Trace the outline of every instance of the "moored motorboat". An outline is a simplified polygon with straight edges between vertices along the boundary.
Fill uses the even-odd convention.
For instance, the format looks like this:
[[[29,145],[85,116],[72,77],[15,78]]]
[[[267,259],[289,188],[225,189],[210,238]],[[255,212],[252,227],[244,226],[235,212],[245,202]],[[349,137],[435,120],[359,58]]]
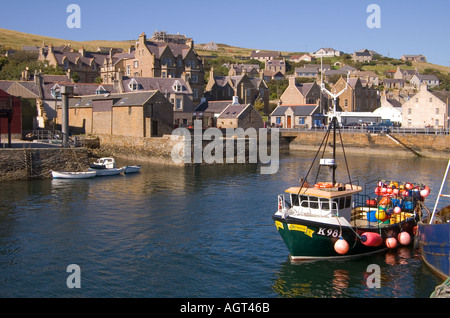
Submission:
[[[125,171],[125,167],[119,168],[117,168],[116,162],[114,158],[112,157],[102,157],[104,158],[99,158],[97,161],[90,165],[89,171],[96,171],[98,177],[99,176],[111,176],[118,175]]]
[[[140,165],[128,165],[130,166],[125,166],[124,168],[124,172],[125,174],[138,173],[140,171],[141,167]]]
[[[51,171],[53,179],[82,179],[91,178],[96,177],[97,173],[96,171],[78,172],[74,172],[56,171]]]
[[[450,167],[450,161],[449,159],[447,167],[435,205],[433,212],[429,211],[429,216],[418,224],[417,236],[422,258],[425,264],[437,274],[444,279],[450,277],[450,205],[438,210],[438,207],[440,198],[448,198],[450,195],[442,193]]]

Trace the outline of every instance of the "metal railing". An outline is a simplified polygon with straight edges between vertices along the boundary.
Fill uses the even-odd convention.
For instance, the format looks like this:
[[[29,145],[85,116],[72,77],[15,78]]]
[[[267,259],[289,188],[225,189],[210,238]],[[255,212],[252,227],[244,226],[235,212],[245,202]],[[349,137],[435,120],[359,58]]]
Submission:
[[[346,126],[340,128],[340,131],[344,133],[388,133],[404,135],[443,135],[450,135],[450,129],[438,128],[414,128],[392,127],[377,127],[375,128],[370,126],[362,127],[344,127]],[[298,127],[294,128],[279,128],[280,133],[287,132],[323,132],[327,128],[313,127],[309,128],[303,127]]]

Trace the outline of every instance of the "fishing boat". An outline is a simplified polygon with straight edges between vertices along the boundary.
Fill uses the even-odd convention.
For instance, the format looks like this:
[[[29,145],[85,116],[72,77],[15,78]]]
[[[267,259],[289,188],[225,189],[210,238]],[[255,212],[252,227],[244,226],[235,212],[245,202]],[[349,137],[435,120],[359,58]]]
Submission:
[[[334,99],[334,109],[328,113],[329,124],[322,142],[306,175],[300,179],[299,185],[290,187],[285,191],[288,200],[283,193],[278,196],[278,209],[273,216],[276,228],[288,249],[291,261],[318,259],[332,259],[356,257],[379,252],[400,245],[409,245],[413,236],[413,230],[421,216],[421,205],[417,203],[421,201],[429,194],[429,188],[417,183],[376,180],[367,183],[363,186],[351,179],[336,113],[336,99],[343,91],[337,94],[332,94],[327,91]],[[345,183],[336,181],[336,143],[338,133],[349,180]],[[325,158],[326,149],[332,134],[332,158]],[[308,181],[311,171],[317,166],[315,180],[311,185]],[[325,180],[321,179],[321,174],[327,175]],[[323,157],[317,160],[321,152]]]
[[[91,178],[96,177],[97,173],[96,171],[78,172],[71,172],[55,171],[51,171],[53,179],[82,179]]]
[[[124,172],[125,174],[138,173],[140,171],[141,167],[140,165],[133,165],[131,166],[125,166],[124,168]]]
[[[433,210],[426,219],[418,223],[418,230],[417,235],[422,258],[425,264],[441,277],[444,279],[450,277],[450,205],[438,210],[438,207],[440,198],[449,198],[450,194],[442,194],[450,167],[450,161],[449,159],[446,171],[444,175],[438,196]]]

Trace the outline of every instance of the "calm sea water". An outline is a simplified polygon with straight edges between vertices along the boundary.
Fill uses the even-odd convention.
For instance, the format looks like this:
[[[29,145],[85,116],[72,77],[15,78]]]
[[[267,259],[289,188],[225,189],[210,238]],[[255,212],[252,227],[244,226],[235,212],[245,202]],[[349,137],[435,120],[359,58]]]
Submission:
[[[258,165],[237,165],[201,167],[170,167],[148,164],[144,165],[140,174],[84,180],[50,180],[23,182],[2,182],[0,192],[0,297],[77,297],[198,298],[202,297],[239,298],[342,297],[348,298],[373,297],[405,298],[428,297],[441,281],[422,263],[419,251],[406,247],[365,258],[336,262],[325,261],[291,264],[288,258],[288,251],[278,234],[271,218],[276,209],[277,197],[288,186],[295,185],[308,168],[314,153],[292,153],[282,155],[278,174],[261,176]],[[347,155],[353,178],[364,182],[381,176],[401,180],[419,180],[431,186],[432,193],[428,201],[432,209],[446,165],[446,160],[409,158],[389,158],[378,156]],[[381,289],[367,288],[367,266],[376,263],[381,267]],[[66,270],[69,264],[77,264],[81,270],[81,288],[68,289],[66,281],[70,274]]]

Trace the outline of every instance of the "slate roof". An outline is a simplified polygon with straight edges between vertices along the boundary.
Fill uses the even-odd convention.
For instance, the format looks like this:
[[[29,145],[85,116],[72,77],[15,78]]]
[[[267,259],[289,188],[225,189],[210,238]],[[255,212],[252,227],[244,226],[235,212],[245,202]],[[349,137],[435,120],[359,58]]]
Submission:
[[[218,118],[225,119],[229,119],[238,118],[238,117],[246,108],[251,107],[251,104],[235,104],[237,105],[230,104],[225,108],[219,116]]]
[[[208,112],[216,114],[220,114],[226,107],[232,103],[232,99],[227,101],[205,101],[200,104],[196,107],[195,112]]]
[[[153,90],[155,91],[138,92],[119,94],[112,94],[106,95],[104,94],[79,97],[69,98],[69,107],[91,107],[93,101],[102,100],[113,100],[113,107],[118,107],[135,106],[144,105],[152,96],[158,92],[157,90]]]
[[[173,87],[177,81],[181,85],[182,89],[181,91],[176,93],[183,94],[192,94],[192,89],[183,79],[179,78],[161,78],[139,77],[135,77],[131,78],[127,77],[123,79],[123,88],[124,92],[130,92],[134,91],[128,85],[133,81],[137,82],[139,86],[139,90],[158,90],[163,93],[171,93],[176,92]]]
[[[294,116],[311,116],[319,107],[319,105],[315,104],[307,104],[303,105],[285,105],[279,106],[272,112],[271,116],[284,116],[286,111],[290,108],[294,111]]]

